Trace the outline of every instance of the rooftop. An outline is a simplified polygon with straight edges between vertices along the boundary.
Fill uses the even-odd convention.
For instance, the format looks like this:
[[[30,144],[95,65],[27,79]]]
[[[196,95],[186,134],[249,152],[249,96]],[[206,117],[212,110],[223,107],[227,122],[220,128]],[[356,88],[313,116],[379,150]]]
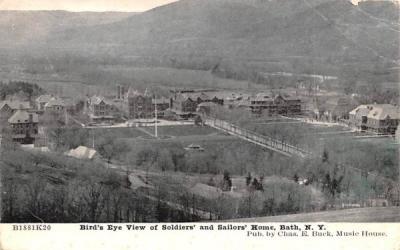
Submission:
[[[368,118],[380,120],[391,119],[400,119],[400,111],[399,107],[389,104],[370,104],[366,105],[361,105],[356,108],[349,113],[358,117],[367,116]]]
[[[66,152],[65,155],[79,159],[93,159],[97,152],[95,149],[89,148],[84,146],[80,146],[75,149],[71,149],[71,150]]]
[[[102,102],[104,102],[106,104],[112,105],[112,103],[105,98],[106,97],[100,96],[94,95],[96,96],[92,96],[90,99],[90,103],[93,105],[98,105]]]
[[[65,106],[65,105],[62,99],[54,97],[52,97],[45,105],[45,107],[61,106]]]
[[[47,95],[42,95],[37,98],[36,99],[37,102],[41,103],[46,102],[46,103],[50,101],[52,98],[52,96],[50,95],[45,94]]]
[[[30,116],[32,116],[32,122],[34,123],[38,123],[38,115],[35,113],[31,113],[24,110],[17,110],[8,120],[8,122],[12,124],[27,123],[29,122]]]

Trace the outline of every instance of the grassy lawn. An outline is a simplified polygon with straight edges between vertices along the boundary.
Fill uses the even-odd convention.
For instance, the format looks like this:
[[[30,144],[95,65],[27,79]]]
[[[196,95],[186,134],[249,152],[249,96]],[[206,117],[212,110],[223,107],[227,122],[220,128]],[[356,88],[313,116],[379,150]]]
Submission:
[[[132,138],[124,139],[128,144],[132,150],[131,153],[135,154],[142,149],[147,147],[155,149],[161,149],[174,147],[178,147],[182,149],[190,144],[198,144],[202,146],[205,150],[204,152],[197,152],[200,154],[210,152],[215,152],[216,148],[223,148],[227,145],[231,145],[233,143],[241,142],[241,140],[237,138],[232,136],[216,135],[212,136],[196,135],[190,136],[181,136],[173,137],[166,139],[158,139],[150,138],[152,139]]]
[[[117,139],[124,138],[136,138],[140,137],[147,138],[151,138],[147,134],[135,128],[130,128],[126,127],[128,128],[101,128],[91,129],[91,131],[95,131],[95,135],[96,137],[100,136],[103,137],[110,136]]]
[[[158,129],[158,134],[161,136],[173,136],[180,137],[184,136],[201,135],[208,135],[213,134],[218,132],[218,131],[210,127],[203,126],[189,125],[186,125],[182,126],[159,126]],[[154,127],[144,127],[144,129],[150,132],[150,133],[154,133]]]

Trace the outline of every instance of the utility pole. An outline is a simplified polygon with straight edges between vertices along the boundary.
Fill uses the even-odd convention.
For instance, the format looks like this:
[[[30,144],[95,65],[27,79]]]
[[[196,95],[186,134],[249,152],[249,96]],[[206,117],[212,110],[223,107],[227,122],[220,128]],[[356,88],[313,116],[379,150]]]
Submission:
[[[94,131],[94,127],[92,130],[92,147],[94,150],[95,146],[95,142]]]
[[[154,99],[155,113],[155,137],[158,138],[158,134],[157,119],[158,118],[157,115],[158,117],[157,110],[157,102],[156,95],[154,95]]]

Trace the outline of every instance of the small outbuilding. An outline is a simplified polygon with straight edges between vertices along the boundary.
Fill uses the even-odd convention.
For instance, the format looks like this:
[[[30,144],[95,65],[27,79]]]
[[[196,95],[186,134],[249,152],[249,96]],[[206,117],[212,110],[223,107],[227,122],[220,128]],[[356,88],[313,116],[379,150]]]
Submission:
[[[98,157],[98,154],[96,150],[94,149],[83,146],[79,146],[79,147],[70,150],[66,152],[65,151],[65,155],[75,158],[80,159],[93,160]]]

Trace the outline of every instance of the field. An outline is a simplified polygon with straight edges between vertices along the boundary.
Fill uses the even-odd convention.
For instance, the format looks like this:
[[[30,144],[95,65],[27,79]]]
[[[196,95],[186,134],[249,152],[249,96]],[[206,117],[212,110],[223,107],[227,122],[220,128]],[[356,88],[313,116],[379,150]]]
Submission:
[[[58,95],[73,97],[83,97],[87,95],[91,96],[96,94],[107,95],[114,95],[116,92],[116,86],[109,83],[115,83],[127,86],[131,86],[141,91],[148,90],[164,96],[170,96],[170,88],[207,88],[230,89],[257,89],[261,90],[266,88],[266,86],[245,81],[221,78],[213,75],[208,71],[183,69],[178,69],[166,67],[134,67],[126,65],[99,66],[89,65],[82,65],[67,72],[57,73],[40,70],[34,73],[29,73],[23,68],[17,65],[11,70],[4,68],[0,68],[0,75],[4,81],[11,80],[35,83],[50,93]]]
[[[334,137],[336,138],[344,136],[347,137],[350,135],[356,135],[356,133],[347,128],[337,125],[313,124],[286,118],[278,118],[274,119],[255,119],[245,122],[244,126],[251,131],[255,131],[261,134],[284,141],[290,144],[314,150],[320,147],[323,142],[322,140]]]
[[[181,126],[177,125],[179,126],[159,126],[158,128],[158,132],[159,136],[170,136],[175,137],[180,136],[178,137],[187,136],[193,136],[198,135],[203,136],[201,135],[207,136],[215,134],[219,133],[218,132],[218,131],[212,128],[204,126],[187,125]],[[154,127],[145,127],[144,129],[151,133],[154,133]]]
[[[95,137],[105,137],[109,136],[115,138],[115,139],[128,138],[126,139],[133,138],[139,138],[137,137],[144,138],[151,138],[149,135],[138,129],[136,128],[123,127],[119,128],[103,128],[89,129],[94,132]]]
[[[254,117],[241,122],[241,126],[264,135],[281,140],[290,144],[298,146],[313,152],[318,156],[322,156],[323,152],[327,152],[330,160],[338,164],[343,163],[367,171],[378,173],[389,178],[394,178],[398,175],[399,153],[399,146],[393,137],[375,137],[371,134],[352,131],[350,128],[334,124],[322,123],[308,123],[298,120],[281,117]]]

